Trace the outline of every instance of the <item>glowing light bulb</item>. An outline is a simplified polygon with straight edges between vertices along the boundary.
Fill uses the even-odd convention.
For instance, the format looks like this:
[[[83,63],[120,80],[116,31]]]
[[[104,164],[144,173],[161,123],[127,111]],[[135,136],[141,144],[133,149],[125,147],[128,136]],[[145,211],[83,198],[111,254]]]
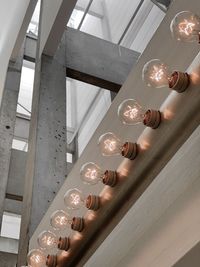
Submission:
[[[96,164],[92,162],[87,162],[81,167],[80,174],[81,179],[86,183],[89,184],[93,185],[99,183],[97,182],[101,181],[104,174],[104,173],[97,164]]]
[[[158,127],[160,123],[161,119],[161,115],[159,111],[153,110],[149,110],[145,111],[137,102],[136,100],[132,99],[125,99],[120,105],[118,109],[118,116],[122,123],[125,124],[130,125],[134,125],[139,123],[143,123],[145,125],[154,129]]]
[[[120,155],[123,149],[123,143],[114,133],[110,132],[103,134],[99,139],[98,144],[100,147],[101,152],[103,156],[109,156],[116,155]]]
[[[144,80],[147,85],[147,86],[152,87],[159,88],[163,87],[168,86],[170,77],[172,72],[172,71],[169,70],[166,64],[162,62],[158,59],[153,59],[145,64],[143,68],[142,74],[143,82]]]
[[[117,181],[117,172],[115,171],[108,170],[104,171],[96,164],[92,162],[87,162],[81,167],[80,174],[81,180],[85,183],[90,185],[94,185],[101,181],[102,182],[106,185],[108,185],[112,187],[116,185]]]
[[[64,201],[67,208],[72,209],[78,209],[84,206],[85,206],[89,209],[94,210],[98,210],[100,206],[100,200],[99,196],[91,195],[87,196],[89,197],[84,197],[81,191],[75,188],[67,191],[64,197]]]
[[[62,230],[66,229],[66,228],[71,226],[71,229],[77,231],[81,232],[83,230],[84,226],[84,219],[80,217],[71,217],[69,214],[62,210],[57,210],[51,214],[50,223],[52,227],[56,230]]]
[[[102,155],[105,156],[121,155],[132,160],[133,159],[136,157],[137,153],[137,144],[135,143],[127,142],[123,143],[114,133],[110,132],[103,134],[99,139],[98,144],[100,148]]]
[[[83,205],[84,207],[85,200],[83,195],[81,191],[75,188],[73,189],[71,189],[67,191],[64,197],[64,202],[67,207],[67,208],[72,209],[78,209],[82,207]]]
[[[145,64],[143,68],[142,74],[142,78],[145,83],[150,87],[160,88],[163,87],[167,87],[180,93],[184,91],[185,91],[189,84],[189,74],[178,71],[171,71],[166,64],[162,62],[158,59],[153,59]]]
[[[58,244],[58,239],[54,233],[50,231],[43,231],[43,233],[42,231],[38,237],[38,241],[37,239],[38,245],[41,247],[39,248],[45,249],[49,249],[56,248]]]
[[[170,27],[171,33],[172,31],[172,36],[179,41],[188,42],[200,42],[200,17],[194,14],[189,11],[182,11],[175,16],[171,22]]]
[[[30,251],[27,256],[27,261],[29,266],[34,267],[44,267],[46,264],[46,258],[45,254],[40,250],[38,249],[34,249]]]
[[[67,226],[71,225],[71,219],[70,215],[65,212],[66,211],[60,210],[58,210],[54,212],[51,216],[50,223],[53,228],[57,230],[62,230],[66,228]]]

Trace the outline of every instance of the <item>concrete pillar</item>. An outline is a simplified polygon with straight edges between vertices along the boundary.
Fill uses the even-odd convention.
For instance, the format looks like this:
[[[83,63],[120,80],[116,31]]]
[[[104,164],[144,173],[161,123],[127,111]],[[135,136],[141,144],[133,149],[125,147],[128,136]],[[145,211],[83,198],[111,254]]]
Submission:
[[[66,78],[65,55],[65,48],[62,42],[54,57],[43,55],[36,63],[36,64],[33,99],[32,114],[30,125],[29,146],[27,161],[25,180],[25,188],[23,204],[22,218],[19,249],[18,262],[18,266],[26,264],[26,257],[29,240],[34,231],[63,183],[66,173]]]
[[[3,213],[4,203],[8,179],[10,161],[11,153],[12,143],[14,132],[16,116],[17,103],[20,84],[21,72],[23,57],[23,52],[21,51],[15,63],[11,62],[9,64],[5,85],[0,113],[0,226],[1,228],[2,217]]]

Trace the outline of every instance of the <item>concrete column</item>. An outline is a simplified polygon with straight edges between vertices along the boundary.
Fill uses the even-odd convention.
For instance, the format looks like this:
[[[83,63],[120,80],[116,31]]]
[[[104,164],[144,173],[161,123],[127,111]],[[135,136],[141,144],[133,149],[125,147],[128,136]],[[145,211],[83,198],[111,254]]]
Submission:
[[[65,55],[65,48],[62,41],[54,57],[43,55],[36,63],[32,112],[32,116],[30,124],[29,147],[26,170],[25,183],[25,188],[23,205],[18,261],[18,266],[26,264],[26,257],[29,240],[34,231],[63,183],[66,173],[66,78]]]
[[[10,161],[11,153],[12,143],[14,132],[16,116],[17,103],[20,84],[21,72],[23,56],[22,50],[15,63],[11,62],[9,64],[5,85],[0,113],[0,226],[1,228],[2,217],[3,213],[4,203],[8,179]]]

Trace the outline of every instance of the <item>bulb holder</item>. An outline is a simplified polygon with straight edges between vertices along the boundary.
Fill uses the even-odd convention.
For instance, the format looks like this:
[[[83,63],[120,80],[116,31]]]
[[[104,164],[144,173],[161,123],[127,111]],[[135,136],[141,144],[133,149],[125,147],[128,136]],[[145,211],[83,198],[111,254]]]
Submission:
[[[185,73],[178,71],[174,71],[171,75],[169,82],[169,88],[178,92],[179,93],[181,93],[185,91],[189,85],[190,81],[190,76],[186,73]]]
[[[84,228],[84,219],[81,217],[73,217],[72,220],[71,229],[75,231],[82,232]]]
[[[114,187],[116,185],[117,181],[117,173],[116,171],[106,170],[103,176],[102,180],[103,184],[107,185],[111,187]]]
[[[48,267],[56,267],[57,265],[57,255],[49,255],[47,256],[46,265]]]
[[[148,109],[150,110],[147,110],[144,116],[143,124],[148,127],[151,127],[153,129],[159,128],[158,127],[161,121],[161,115],[160,111],[154,110]]]
[[[70,239],[67,237],[63,237],[65,238],[60,237],[58,243],[58,248],[59,250],[63,250],[67,251],[69,249],[70,245]]]
[[[86,207],[90,210],[97,211],[99,209],[100,205],[100,197],[95,195],[89,195],[86,200]]]
[[[125,142],[123,146],[121,154],[122,154],[122,156],[131,160],[134,160],[136,157],[138,153],[138,148],[136,143],[129,142]]]

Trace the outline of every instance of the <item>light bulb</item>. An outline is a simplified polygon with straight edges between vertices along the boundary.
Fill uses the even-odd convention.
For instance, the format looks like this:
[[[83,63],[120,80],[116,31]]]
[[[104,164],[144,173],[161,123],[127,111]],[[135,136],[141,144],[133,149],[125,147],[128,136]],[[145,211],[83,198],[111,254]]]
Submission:
[[[180,41],[187,42],[200,42],[200,17],[196,15],[189,11],[182,11],[175,16],[171,22],[170,27],[171,33],[172,31],[172,36],[176,39]]]
[[[39,245],[41,249],[45,249],[49,250],[55,248],[56,248],[67,251],[69,248],[69,238],[67,237],[63,237],[65,238],[60,237],[58,238],[53,232],[49,231],[44,231],[40,233],[37,240],[38,244]]]
[[[30,251],[27,256],[27,261],[29,266],[34,267],[44,267],[46,264],[46,257],[44,253],[39,249],[34,249]]]
[[[81,168],[80,172],[80,176],[83,182],[87,184],[94,185],[101,181],[106,185],[112,186],[112,187],[116,185],[117,181],[117,173],[114,171],[108,170],[104,171],[96,164],[92,162],[86,162]]]
[[[57,210],[51,214],[50,223],[52,227],[56,230],[62,230],[66,229],[66,228],[71,226],[71,229],[77,231],[81,232],[83,230],[84,226],[84,219],[80,217],[71,217],[69,214],[62,210]]]
[[[166,64],[162,62],[158,59],[153,59],[146,63],[143,68],[142,74],[142,78],[145,83],[150,87],[152,87],[159,88],[168,86],[167,87],[180,93],[184,91],[185,91],[189,84],[189,74],[178,71],[171,71]]]
[[[37,240],[38,244],[41,247],[39,248],[45,249],[49,249],[56,248],[58,244],[58,239],[54,233],[50,231],[44,231],[40,233]]]
[[[160,123],[161,119],[161,115],[159,111],[153,110],[149,110],[145,111],[137,102],[136,100],[132,99],[127,99],[123,101],[118,108],[118,116],[122,123],[125,124],[130,125],[134,125],[139,123],[143,123],[145,125],[154,129],[158,127]]]
[[[94,210],[98,210],[100,206],[100,200],[99,196],[91,195],[87,196],[89,197],[84,197],[81,191],[75,188],[74,188],[67,191],[64,197],[64,202],[68,209],[78,209],[84,206],[85,206],[89,209]]]
[[[106,156],[121,155],[132,160],[133,159],[136,157],[137,153],[137,145],[136,143],[126,142],[124,143],[113,133],[111,131],[100,136],[98,143],[99,146],[102,154],[104,156]]]

